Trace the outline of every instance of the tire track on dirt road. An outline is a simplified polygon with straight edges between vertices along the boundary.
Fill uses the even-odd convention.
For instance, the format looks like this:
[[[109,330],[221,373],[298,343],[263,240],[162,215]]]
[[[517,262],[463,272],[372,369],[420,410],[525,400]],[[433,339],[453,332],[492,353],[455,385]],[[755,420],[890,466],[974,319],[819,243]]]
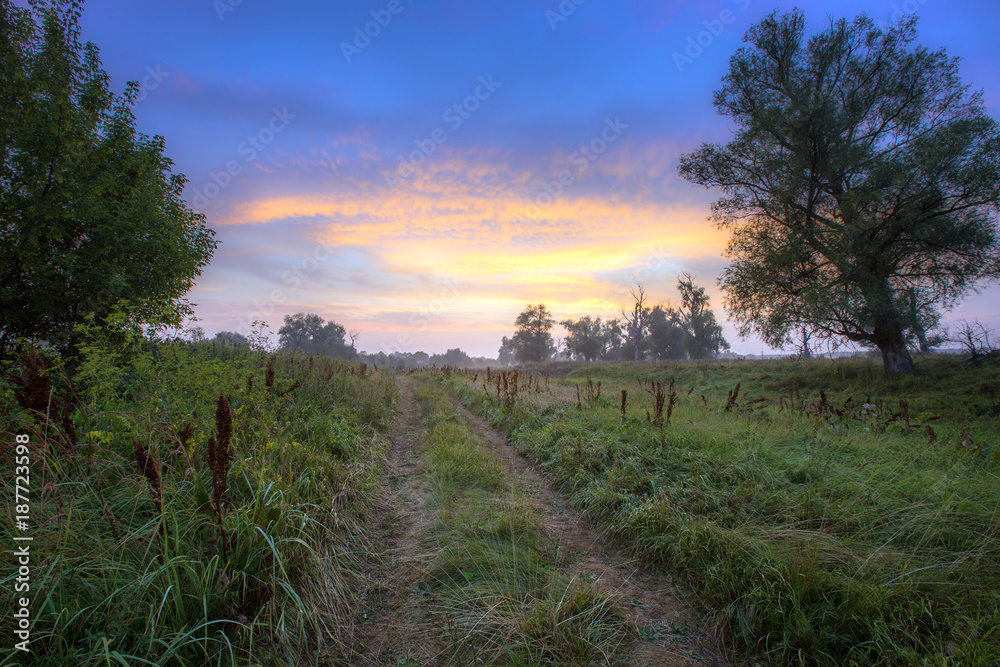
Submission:
[[[571,566],[582,578],[591,580],[604,591],[620,598],[622,610],[634,621],[638,636],[629,654],[615,664],[624,667],[699,665],[722,667],[730,664],[722,655],[718,639],[711,630],[700,626],[695,609],[684,601],[676,586],[666,577],[650,572],[609,543],[531,462],[516,452],[508,442],[484,420],[471,412],[453,396],[449,395],[456,412],[472,432],[480,436],[490,452],[502,460],[516,482],[522,487],[546,530],[560,545],[560,552],[577,556]]]
[[[428,615],[428,607],[418,586],[435,554],[420,538],[435,519],[426,506],[426,494],[418,469],[420,449],[420,408],[409,382],[401,377],[396,420],[384,478],[384,505],[379,515],[382,552],[369,573],[366,608],[360,612],[357,645],[350,664],[362,666],[411,664],[428,667],[440,664],[442,630]]]

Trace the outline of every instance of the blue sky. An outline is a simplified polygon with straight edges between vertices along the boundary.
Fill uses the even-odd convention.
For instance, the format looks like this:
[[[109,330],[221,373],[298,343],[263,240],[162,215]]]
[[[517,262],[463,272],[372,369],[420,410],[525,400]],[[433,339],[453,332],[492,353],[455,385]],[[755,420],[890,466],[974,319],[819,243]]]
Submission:
[[[544,301],[559,319],[587,314],[613,317],[629,283],[641,278],[657,303],[676,300],[676,274],[690,270],[710,291],[718,316],[725,319],[717,286],[726,236],[706,219],[714,194],[676,177],[677,160],[703,141],[727,141],[733,128],[711,106],[711,97],[746,29],[774,10],[791,10],[793,3],[753,0],[611,2],[587,0],[443,3],[426,0],[383,0],[330,3],[193,0],[88,1],[82,19],[83,37],[96,42],[116,92],[135,79],[144,86],[135,110],[140,131],[166,136],[167,153],[190,181],[185,195],[217,231],[221,247],[190,295],[205,331],[244,330],[253,319],[267,319],[275,330],[288,312],[315,312],[361,332],[359,348],[440,351],[453,346],[491,357],[525,303]],[[866,2],[799,2],[811,29],[865,11],[878,23],[894,22],[903,12],[919,14],[918,42],[962,58],[962,80],[983,91],[990,115],[1000,118],[1000,3],[981,1],[897,0]],[[966,300],[950,317],[978,318],[1000,328],[996,285]],[[734,350],[757,353],[760,342],[739,340],[727,323]],[[537,223],[510,224],[525,215]]]

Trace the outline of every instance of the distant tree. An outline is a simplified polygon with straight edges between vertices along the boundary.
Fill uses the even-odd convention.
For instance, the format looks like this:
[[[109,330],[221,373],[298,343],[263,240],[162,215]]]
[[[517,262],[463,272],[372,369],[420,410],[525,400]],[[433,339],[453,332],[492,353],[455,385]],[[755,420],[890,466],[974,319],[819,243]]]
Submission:
[[[684,272],[678,280],[678,289],[681,295],[681,307],[678,311],[679,320],[683,324],[686,334],[683,347],[691,359],[702,359],[715,357],[722,351],[731,348],[723,336],[722,327],[717,323],[713,312],[709,307],[709,299],[704,288],[694,285],[692,275]]]
[[[555,351],[555,346],[550,332],[554,322],[551,314],[544,304],[533,305],[529,304],[519,315],[515,321],[516,329],[511,342],[515,357],[518,362],[540,362],[549,359]]]
[[[909,323],[908,328],[909,337],[915,340],[915,347],[922,353],[927,353],[947,340],[947,336],[940,326],[941,315],[932,302],[921,301],[920,296],[916,290],[910,289],[907,293],[907,314]]]
[[[431,364],[439,366],[451,366],[468,368],[473,366],[474,364],[470,356],[459,348],[449,349],[444,354],[439,354],[431,355],[429,360]]]
[[[515,362],[515,354],[512,341],[508,337],[503,336],[500,348],[499,347],[497,360],[499,366],[509,366]]]
[[[294,315],[285,315],[284,324],[278,331],[280,346],[285,349],[292,349],[310,353],[327,354],[345,359],[353,359],[357,353],[345,343],[345,336],[346,332],[344,327],[332,321],[324,324],[324,319],[317,314],[306,314],[301,312]]]
[[[995,216],[1000,204],[1000,126],[985,113],[982,93],[973,93],[960,81],[957,59],[913,44],[916,18],[904,17],[895,27],[882,32],[866,15],[831,23],[827,29],[808,38],[801,10],[784,14],[776,12],[749,30],[713,100],[719,113],[731,117],[738,130],[728,145],[707,144],[680,159],[680,175],[696,183],[720,188],[725,196],[713,205],[713,219],[732,232],[727,254],[732,261],[721,279],[728,311],[744,335],[754,331],[776,348],[804,324],[818,336],[849,340],[881,351],[886,377],[915,372],[906,333],[933,321],[937,308],[948,308],[983,280],[1000,276],[1000,243]]]
[[[172,163],[164,154],[164,138],[137,134],[131,108],[140,88],[131,81],[122,97],[111,93],[95,44],[79,42],[79,3],[20,3],[0,0],[0,357],[20,337],[42,339],[61,346],[74,344],[73,327],[93,315],[99,321],[117,311],[132,325],[177,326],[192,312],[184,297],[215,251],[214,232],[207,228],[204,216],[189,210],[181,196],[186,180],[181,174],[171,174]]]
[[[604,322],[602,334],[605,342],[605,347],[602,354],[601,359],[606,360],[620,360],[627,357],[625,346],[625,333],[621,321],[615,318]]]
[[[650,308],[647,304],[644,286],[637,283],[635,288],[629,290],[634,300],[630,310],[622,309],[625,337],[625,353],[636,361],[644,357],[644,343],[648,332]]]
[[[204,328],[198,325],[192,325],[184,328],[183,332],[187,335],[190,342],[199,343],[207,340]]]
[[[250,343],[247,338],[241,334],[235,332],[225,331],[220,331],[215,336],[213,340],[224,345],[235,346],[246,346]]]
[[[654,357],[663,360],[674,360],[685,359],[687,355],[685,344],[687,337],[687,331],[683,320],[678,310],[667,306],[657,305],[650,311],[649,320],[649,347]]]
[[[800,357],[804,359],[809,359],[813,357],[812,347],[811,347],[810,343],[813,333],[808,326],[805,325],[800,328],[798,338],[796,342],[796,348]]]
[[[571,358],[592,361],[602,358],[607,347],[607,333],[600,318],[593,319],[589,316],[585,316],[577,320],[567,319],[559,323],[569,332],[565,340],[565,353]]]

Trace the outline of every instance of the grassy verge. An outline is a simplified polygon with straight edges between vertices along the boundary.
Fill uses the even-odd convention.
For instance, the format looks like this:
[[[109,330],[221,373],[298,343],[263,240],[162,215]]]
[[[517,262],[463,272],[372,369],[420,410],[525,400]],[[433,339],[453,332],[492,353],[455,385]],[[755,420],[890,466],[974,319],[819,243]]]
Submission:
[[[342,659],[341,635],[355,609],[362,560],[370,547],[365,522],[376,492],[396,390],[393,376],[322,358],[252,353],[245,348],[160,344],[136,339],[90,345],[70,385],[60,377],[57,360],[26,359],[12,367],[0,390],[0,424],[7,459],[15,433],[31,434],[31,664],[279,665],[326,664]],[[10,510],[4,517],[0,538],[9,542],[14,531]],[[0,635],[13,636],[12,618],[7,613],[0,621]],[[13,497],[13,476],[2,475],[2,495]],[[5,647],[0,663],[18,664],[18,655]],[[9,568],[1,585],[8,591],[13,585]]]
[[[783,664],[921,664],[1000,665],[1000,412],[998,367],[967,368],[950,359],[924,360],[920,376],[886,384],[866,361],[838,361],[644,365],[623,364],[577,367],[558,380],[522,376],[497,383],[496,374],[450,372],[440,380],[474,409],[508,432],[518,449],[532,458],[625,547],[685,577],[715,605],[720,620],[744,650]],[[621,391],[627,391],[624,418]]]
[[[558,553],[558,545],[545,535],[528,500],[519,496],[500,462],[486,450],[476,436],[458,422],[448,398],[440,389],[421,384],[417,388],[427,430],[423,463],[437,520],[430,537],[439,554],[432,566],[426,584],[434,602],[434,611],[443,615],[450,637],[448,658],[455,664],[566,665],[610,664],[611,658],[632,635],[612,600],[589,584],[579,581],[565,571],[566,557]]]

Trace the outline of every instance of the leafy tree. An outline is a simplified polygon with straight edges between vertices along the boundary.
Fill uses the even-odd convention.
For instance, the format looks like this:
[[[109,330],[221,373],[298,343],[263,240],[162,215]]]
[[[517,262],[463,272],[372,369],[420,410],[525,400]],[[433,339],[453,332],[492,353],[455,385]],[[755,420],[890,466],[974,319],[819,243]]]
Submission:
[[[317,314],[306,314],[301,312],[294,315],[285,315],[284,324],[278,331],[280,346],[286,349],[296,349],[309,353],[316,353],[327,354],[345,359],[353,359],[356,355],[355,349],[345,344],[345,336],[346,332],[344,327],[332,321],[324,324],[324,319]]]
[[[192,212],[180,197],[187,179],[171,172],[172,162],[164,156],[164,138],[137,134],[131,107],[139,90],[136,82],[129,83],[123,97],[111,93],[94,44],[79,42],[80,2],[32,3],[25,9],[7,0],[0,0],[0,356],[20,337],[43,339],[59,345],[73,345],[73,328],[91,316],[103,321],[111,312],[122,313],[132,325],[177,326],[192,312],[184,297],[212,255],[217,244],[202,215]]]
[[[728,350],[730,346],[723,336],[721,325],[717,324],[713,311],[709,307],[709,299],[704,288],[694,285],[692,276],[685,272],[678,280],[678,289],[681,295],[681,307],[677,312],[685,331],[684,348],[690,359],[701,359],[715,357],[723,350]]]
[[[713,205],[713,218],[732,233],[727,253],[733,262],[720,281],[726,294],[726,308],[744,335],[755,330],[771,345],[780,346],[805,324],[818,336],[847,340],[880,349],[887,377],[915,371],[905,340],[914,323],[910,303],[919,303],[924,322],[939,308],[949,308],[981,280],[1000,275],[1000,245],[994,216],[1000,204],[1000,133],[997,122],[985,114],[982,93],[972,93],[960,82],[957,59],[914,45],[915,18],[904,18],[893,28],[883,32],[865,15],[832,23],[828,29],[807,39],[801,11],[773,14],[747,32],[747,45],[737,51],[713,101],[719,113],[730,117],[738,129],[728,145],[706,145],[681,159],[680,174],[695,183],[718,187],[725,195]]]
[[[593,319],[589,316],[585,316],[577,320],[568,319],[559,323],[568,331],[565,343],[567,356],[576,359],[583,359],[587,361],[593,361],[604,357],[608,342],[607,332],[600,318]]]
[[[501,345],[498,351],[498,356],[497,360],[499,365],[504,366],[508,366],[515,362],[515,356],[512,342],[508,337],[504,336],[502,339]]]
[[[549,359],[556,350],[550,331],[554,323],[552,316],[544,304],[533,305],[529,304],[518,316],[515,321],[516,330],[511,340],[516,360],[520,362],[540,362]]]
[[[616,318],[604,322],[602,334],[605,341],[605,347],[600,359],[609,360],[620,360],[628,357],[625,347],[625,333],[621,321]]]
[[[649,320],[649,346],[653,355],[658,359],[665,360],[674,360],[685,359],[687,355],[685,344],[687,333],[679,311],[674,308],[657,305],[650,311]]]
[[[459,348],[449,349],[444,353],[430,356],[430,363],[435,365],[442,366],[446,365],[450,366],[463,367],[467,368],[475,365],[470,356]]]
[[[247,338],[240,333],[227,331],[220,331],[215,336],[213,340],[224,345],[237,347],[238,346],[248,346],[249,342]]]

